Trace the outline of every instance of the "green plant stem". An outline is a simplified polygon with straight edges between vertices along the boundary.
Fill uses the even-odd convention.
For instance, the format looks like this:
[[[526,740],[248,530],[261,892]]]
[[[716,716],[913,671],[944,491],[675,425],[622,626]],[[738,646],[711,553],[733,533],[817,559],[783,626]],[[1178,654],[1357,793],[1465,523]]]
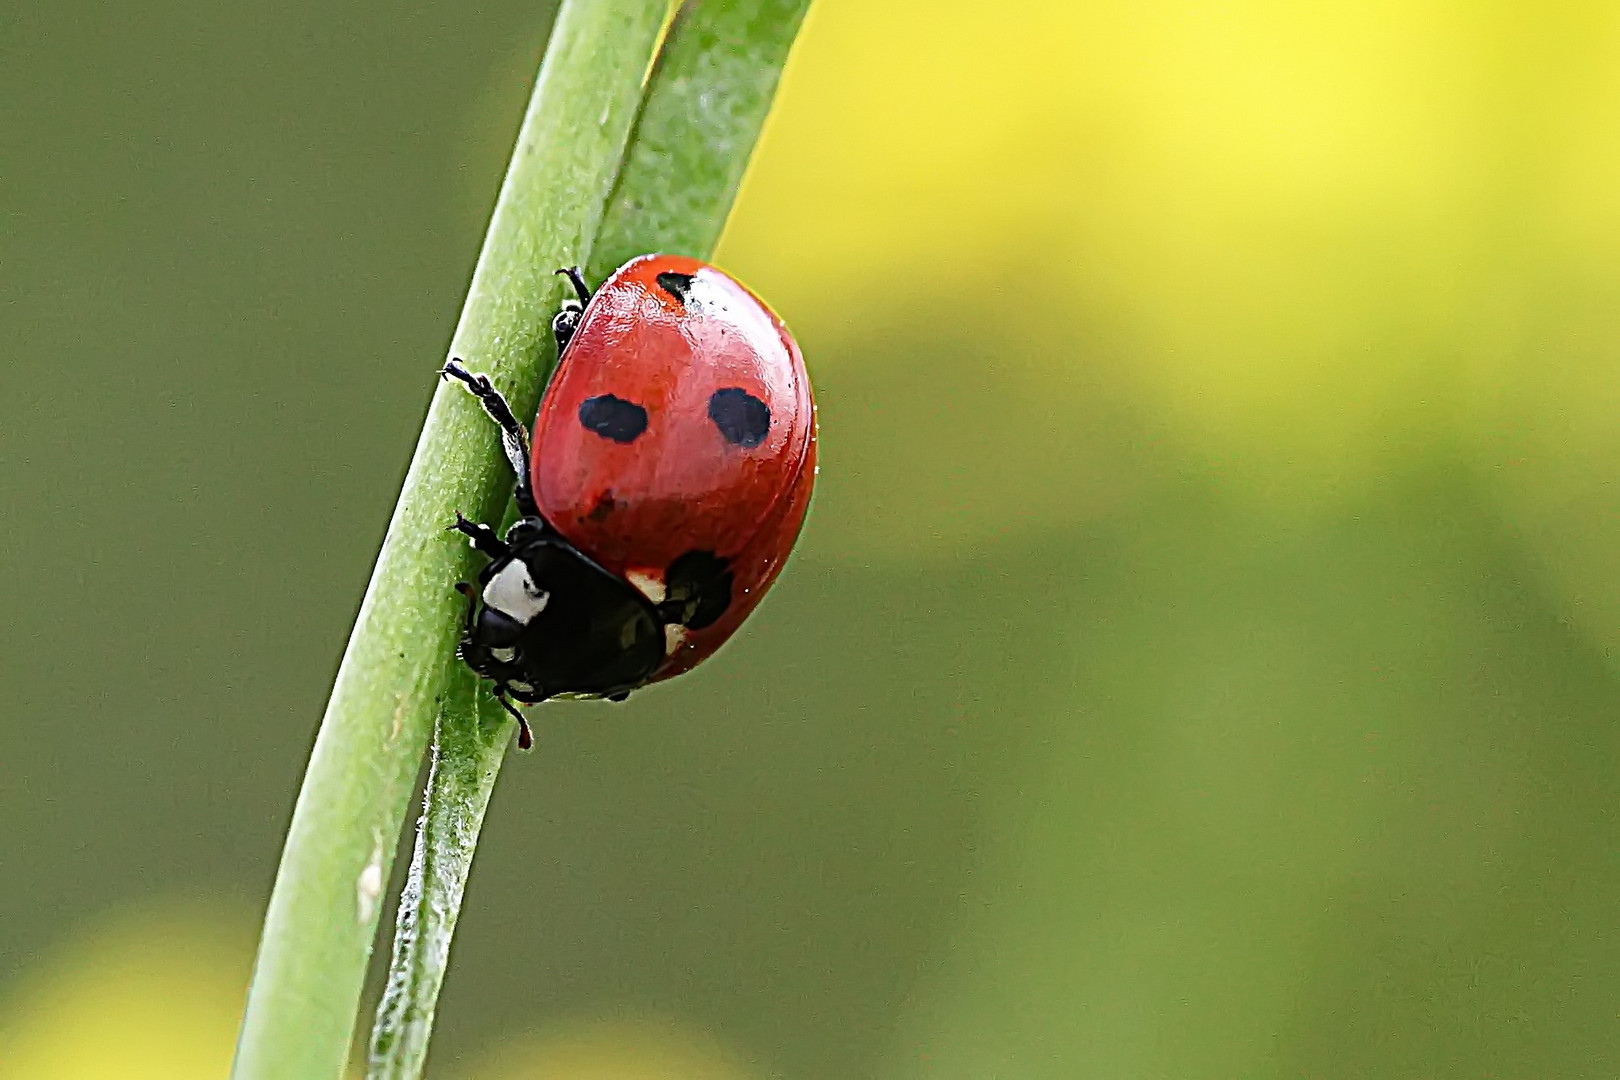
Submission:
[[[685,7],[674,21],[651,78],[632,141],[593,250],[588,277],[597,282],[632,255],[654,250],[708,257],[716,244],[769,107],[779,75],[809,0],[736,0]],[[465,723],[472,699],[458,695],[447,699],[437,728],[432,767],[408,878],[402,897],[389,976],[372,1035],[368,1074],[369,1080],[413,1080],[421,1075],[455,927],[482,822],[510,736],[509,724]]]
[[[406,884],[401,896],[389,977],[372,1034],[367,1072],[373,1080],[402,1080],[422,1075],[438,997],[447,969],[449,952],[476,845],[500,765],[511,742],[511,719],[485,694],[469,694],[475,707],[471,718],[445,709],[436,724],[423,810]]]
[[[445,699],[464,602],[450,587],[473,570],[467,545],[444,531],[457,509],[486,520],[504,505],[511,482],[491,429],[476,402],[458,388],[442,384],[436,392],[327,707],[293,814],[255,966],[233,1071],[236,1080],[296,1080],[340,1077],[348,1061],[356,1013],[394,851],[439,704]],[[667,0],[565,0],[560,9],[451,349],[504,387],[517,411],[532,413],[555,351],[548,322],[566,287],[551,269],[587,259],[641,97],[642,81],[668,16]]]
[[[788,55],[810,0],[711,0],[686,4],[677,15],[653,72],[625,163],[615,185],[587,267],[587,278],[598,282],[631,257],[647,252],[677,253],[707,259],[716,247],[769,110]]]

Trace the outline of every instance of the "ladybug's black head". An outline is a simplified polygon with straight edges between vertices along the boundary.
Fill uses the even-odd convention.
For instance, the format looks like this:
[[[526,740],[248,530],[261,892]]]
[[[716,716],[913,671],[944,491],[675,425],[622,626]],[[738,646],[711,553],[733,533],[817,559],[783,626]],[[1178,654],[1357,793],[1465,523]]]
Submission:
[[[480,593],[460,650],[469,667],[521,702],[537,702],[563,693],[613,697],[644,684],[665,659],[665,637],[661,618],[646,598],[624,580],[606,571],[537,521],[520,521],[507,536],[508,553],[491,561],[479,576]]]

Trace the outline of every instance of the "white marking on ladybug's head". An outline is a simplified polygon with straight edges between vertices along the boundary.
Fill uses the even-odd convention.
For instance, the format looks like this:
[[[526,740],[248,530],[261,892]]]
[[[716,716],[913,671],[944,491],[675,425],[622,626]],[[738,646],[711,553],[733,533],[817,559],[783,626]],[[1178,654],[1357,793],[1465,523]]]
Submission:
[[[549,593],[539,588],[533,581],[525,564],[520,559],[514,559],[493,576],[485,586],[482,595],[485,606],[502,613],[524,626],[544,610],[549,600]]]
[[[655,604],[663,602],[667,593],[666,585],[659,574],[654,571],[628,570],[626,574],[626,579],[651,602]]]
[[[491,654],[495,660],[505,663],[509,663],[515,660],[517,652],[516,648],[510,647],[497,647],[491,649]]]
[[[672,623],[664,625],[666,657],[672,655],[684,644],[688,632],[686,627],[679,624]]]

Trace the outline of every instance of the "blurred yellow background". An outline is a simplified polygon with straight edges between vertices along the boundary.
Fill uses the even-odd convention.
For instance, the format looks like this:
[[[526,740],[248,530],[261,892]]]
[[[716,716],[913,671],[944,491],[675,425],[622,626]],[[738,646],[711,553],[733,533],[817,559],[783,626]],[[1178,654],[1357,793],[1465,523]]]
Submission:
[[[793,325],[818,381],[824,441],[820,487],[800,553],[748,631],[700,673],[623,706],[553,705],[501,782],[444,1001],[434,1075],[471,1080],[730,1077],[1576,1077],[1620,1075],[1620,736],[1619,627],[1620,7],[1603,3],[941,2],[816,0],[719,256]],[[37,11],[1,26],[0,307],[13,350],[0,401],[13,624],[6,629],[0,764],[0,1078],[221,1076],[265,895],[314,725],[452,325],[546,27],[527,6],[300,2],[273,10],[124,2]]]

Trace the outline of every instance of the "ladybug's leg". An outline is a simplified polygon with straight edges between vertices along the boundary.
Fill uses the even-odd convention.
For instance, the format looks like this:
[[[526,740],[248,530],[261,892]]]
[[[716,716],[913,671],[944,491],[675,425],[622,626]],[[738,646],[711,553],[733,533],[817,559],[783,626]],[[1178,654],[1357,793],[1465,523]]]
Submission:
[[[456,650],[456,656],[476,672],[484,666],[484,651],[477,641],[475,632],[479,607],[477,589],[472,584],[465,582],[458,582],[454,589],[467,600],[467,606],[462,635]]]
[[[492,560],[501,558],[510,554],[510,547],[500,540],[496,532],[487,525],[470,521],[458,512],[456,523],[448,527],[447,531],[458,531],[467,536],[471,546]]]
[[[558,347],[559,358],[570,341],[591,298],[591,292],[578,266],[559,269],[554,273],[566,276],[577,294],[577,300],[564,301],[552,324]]]
[[[518,744],[520,749],[527,750],[531,748],[533,743],[532,734],[525,717],[511,702],[506,696],[503,688],[497,688],[494,693],[496,699],[506,711],[516,719],[519,725],[519,735]]]
[[[462,595],[469,601],[467,614],[464,629],[464,637],[471,637],[476,624],[477,608],[477,592],[474,586],[466,582],[459,582],[455,587],[456,591]]]
[[[458,359],[451,359],[441,371],[441,377],[458,379],[477,398],[486,412],[500,427],[503,450],[517,478],[516,497],[520,512],[527,517],[536,516],[537,512],[530,484],[529,467],[530,452],[527,435],[504,398],[485,375],[470,373]]]
[[[566,276],[576,293],[581,308],[591,300],[592,293],[584,279],[581,271],[578,266],[557,269],[554,273]]]

